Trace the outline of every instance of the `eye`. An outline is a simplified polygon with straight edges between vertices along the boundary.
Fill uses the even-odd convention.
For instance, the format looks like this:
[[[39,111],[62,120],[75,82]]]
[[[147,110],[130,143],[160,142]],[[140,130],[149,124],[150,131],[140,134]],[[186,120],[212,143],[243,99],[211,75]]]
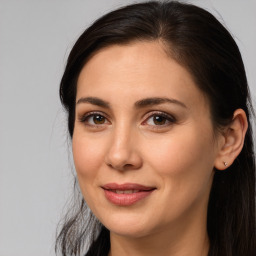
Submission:
[[[91,123],[99,125],[100,124],[104,124],[106,120],[107,119],[103,116],[99,115],[94,115],[88,118],[88,123]]]
[[[159,113],[155,113],[150,115],[143,123],[143,125],[158,126],[167,126],[175,122],[176,121],[174,117],[168,114],[161,112]]]
[[[87,124],[85,125],[96,126],[102,125],[110,123],[109,122],[105,116],[99,113],[91,113],[92,112],[85,114],[85,115],[80,118],[79,118],[81,122]]]
[[[157,115],[154,116],[148,119],[148,124],[153,125],[162,125],[166,124],[167,120],[165,117]]]

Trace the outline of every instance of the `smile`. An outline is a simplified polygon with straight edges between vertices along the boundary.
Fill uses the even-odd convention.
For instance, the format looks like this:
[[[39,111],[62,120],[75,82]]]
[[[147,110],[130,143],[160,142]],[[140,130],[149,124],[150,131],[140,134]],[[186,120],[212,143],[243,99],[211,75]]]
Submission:
[[[106,199],[113,204],[121,206],[128,206],[132,205],[141,200],[149,196],[156,188],[152,187],[142,186],[144,185],[130,183],[122,184],[121,185],[114,183],[110,183],[112,184],[107,184],[102,187],[103,188]]]

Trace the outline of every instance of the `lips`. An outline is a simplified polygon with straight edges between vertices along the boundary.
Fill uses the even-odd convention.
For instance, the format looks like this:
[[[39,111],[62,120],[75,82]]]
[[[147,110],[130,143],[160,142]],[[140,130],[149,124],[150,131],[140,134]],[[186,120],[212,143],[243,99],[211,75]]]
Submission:
[[[114,183],[110,183],[108,184],[107,184],[102,187],[104,191],[106,199],[112,203],[116,205],[123,206],[127,206],[132,205],[141,200],[149,196],[156,188],[154,187],[150,187],[138,184],[131,183],[119,184]]]

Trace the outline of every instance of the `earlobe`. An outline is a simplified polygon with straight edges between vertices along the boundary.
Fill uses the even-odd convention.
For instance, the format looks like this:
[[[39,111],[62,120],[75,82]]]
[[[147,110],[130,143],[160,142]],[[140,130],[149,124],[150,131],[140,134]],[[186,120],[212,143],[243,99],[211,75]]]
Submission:
[[[234,112],[232,122],[227,126],[223,135],[222,135],[224,138],[224,142],[219,150],[217,157],[215,161],[215,168],[219,170],[224,170],[228,168],[232,164],[243,148],[245,135],[248,127],[247,117],[243,109],[238,109]]]

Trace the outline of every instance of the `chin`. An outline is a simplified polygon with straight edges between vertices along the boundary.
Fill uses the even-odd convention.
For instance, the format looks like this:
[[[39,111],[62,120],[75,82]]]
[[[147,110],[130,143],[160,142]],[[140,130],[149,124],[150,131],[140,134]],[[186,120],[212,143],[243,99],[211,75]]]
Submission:
[[[130,216],[122,216],[124,217],[118,216],[120,217],[113,218],[109,218],[105,221],[103,220],[102,222],[107,229],[112,233],[117,235],[122,236],[133,238],[137,238],[146,236],[152,232],[154,228],[150,226],[152,225],[152,220],[151,223],[144,217],[142,219],[135,216],[134,217]]]
[[[150,232],[148,232],[145,228],[126,226],[114,226],[112,230],[110,227],[109,231],[114,234],[120,236],[122,236],[128,238],[139,238],[147,236]]]

